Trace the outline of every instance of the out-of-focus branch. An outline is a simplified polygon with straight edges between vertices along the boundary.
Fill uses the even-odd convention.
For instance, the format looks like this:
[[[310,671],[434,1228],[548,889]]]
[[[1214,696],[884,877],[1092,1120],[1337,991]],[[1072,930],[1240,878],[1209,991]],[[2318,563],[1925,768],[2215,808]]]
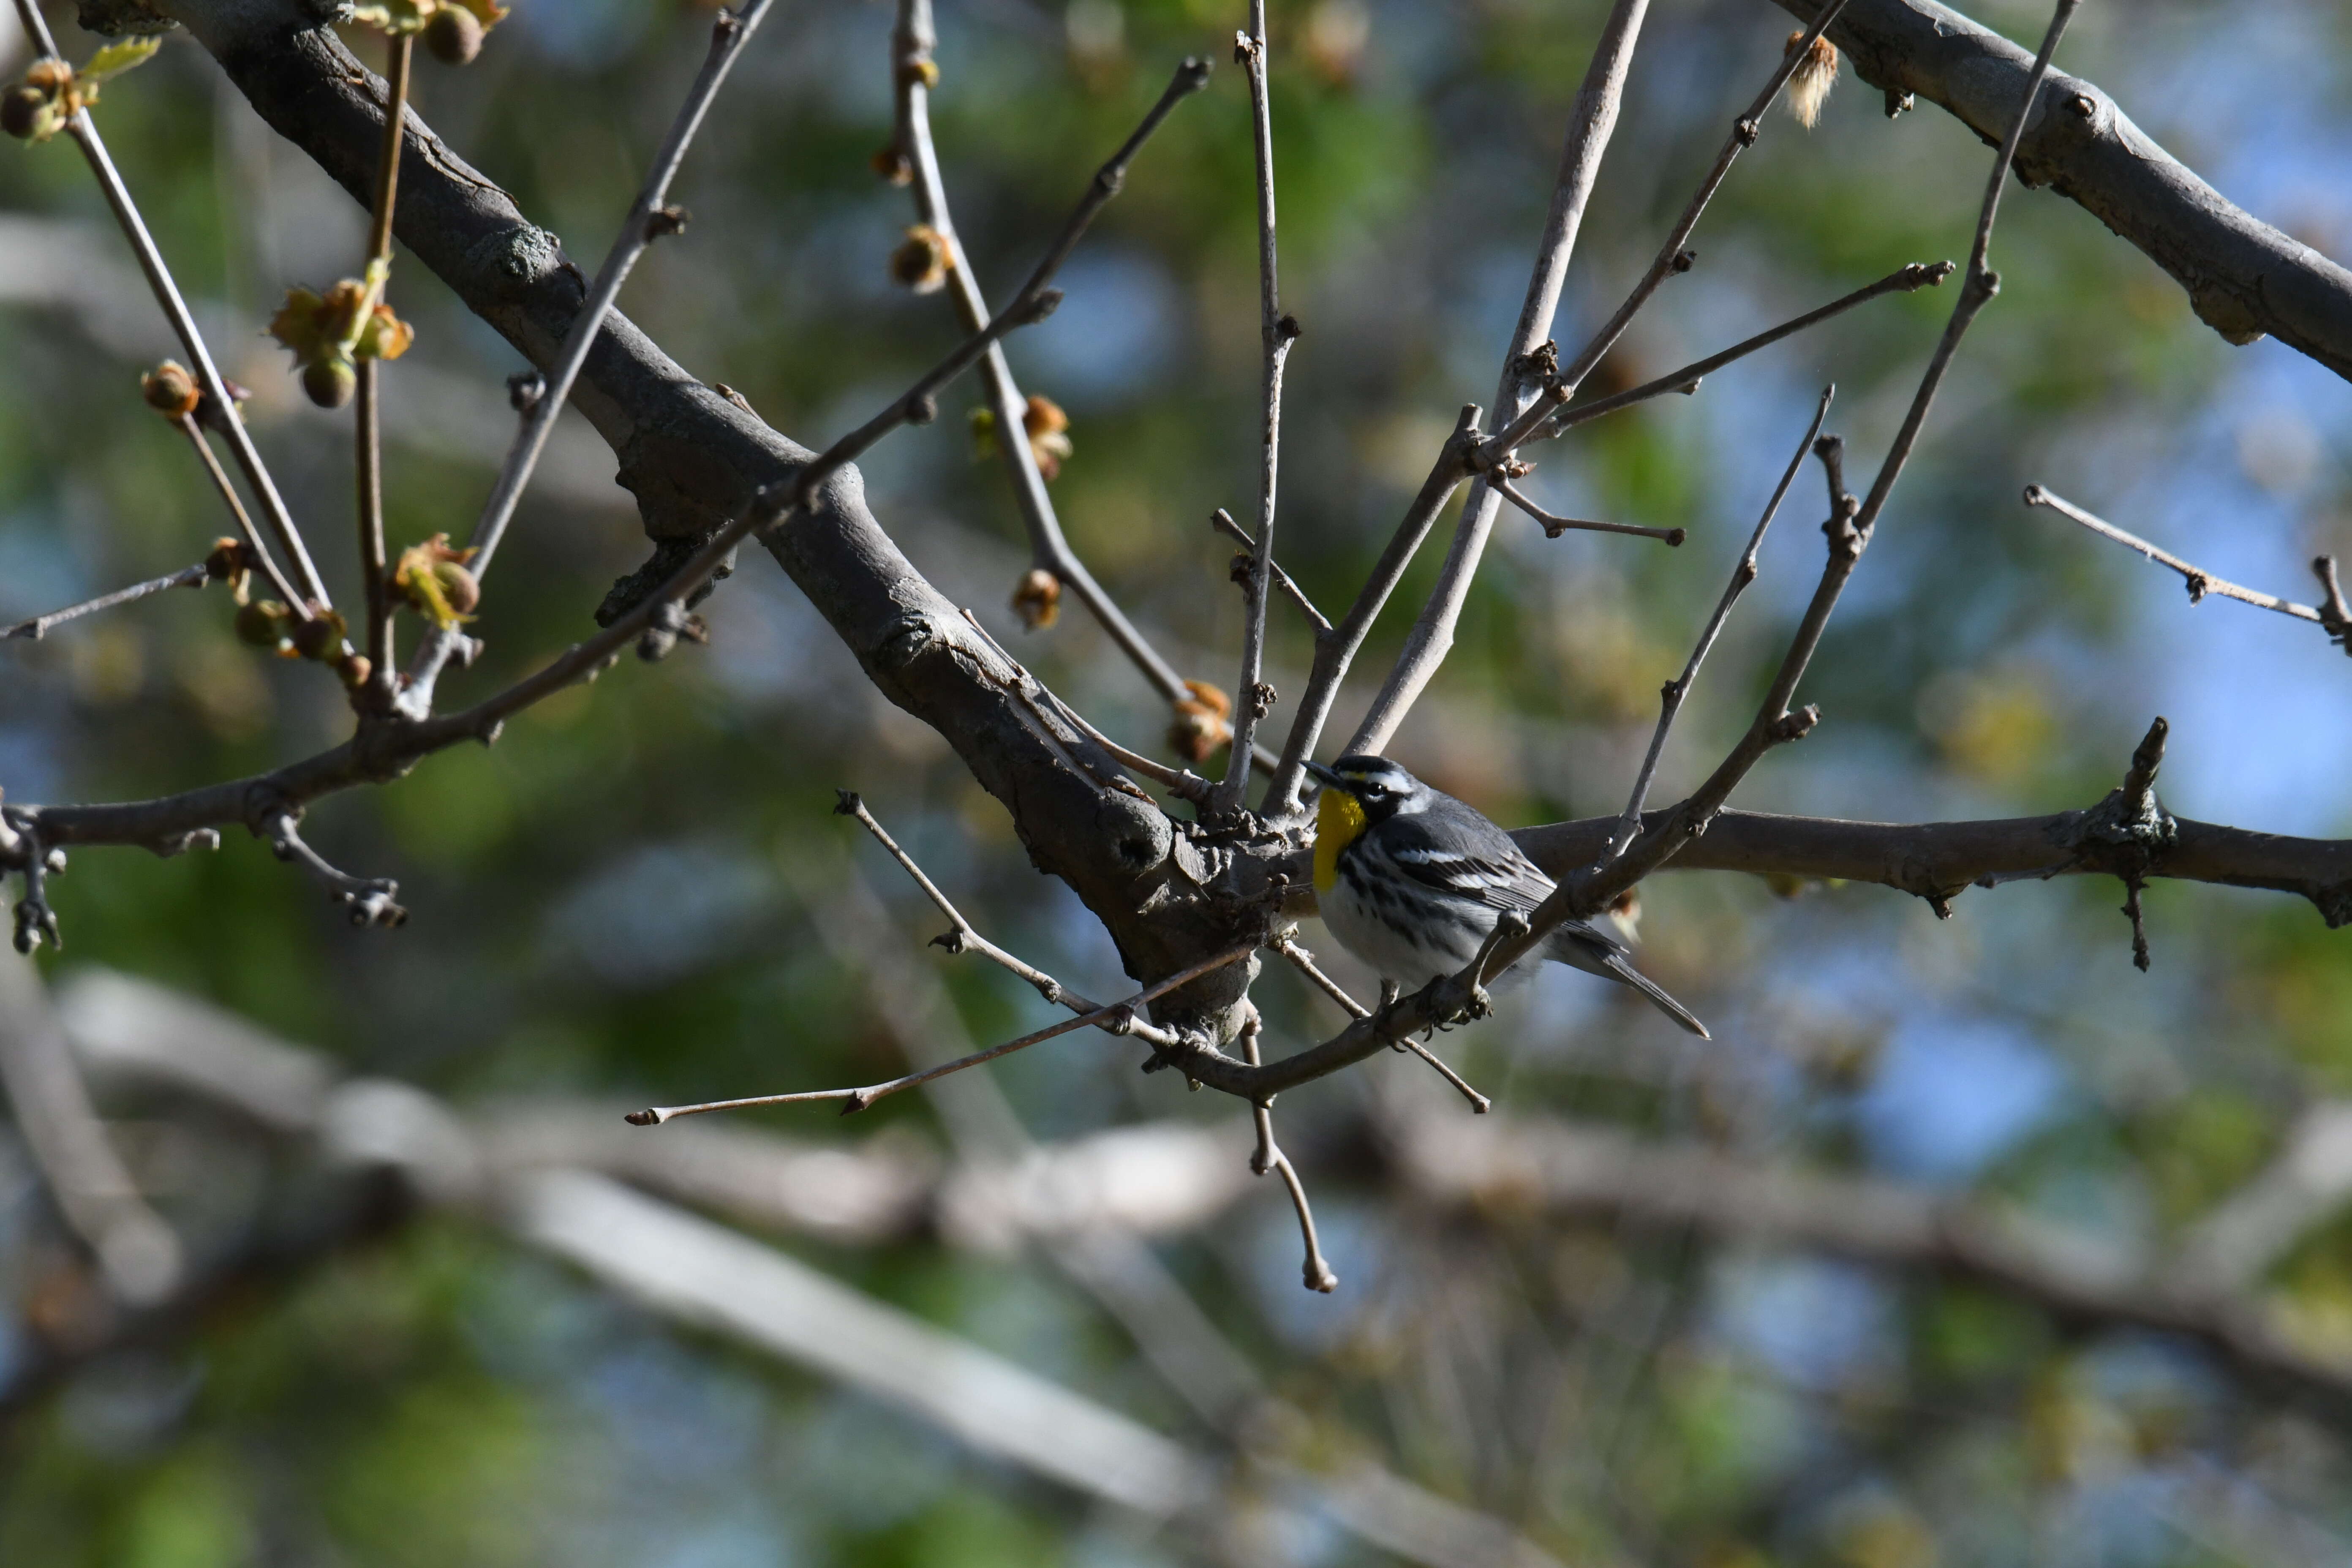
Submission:
[[[518,1236],[675,1320],[724,1334],[885,1399],[977,1449],[1150,1517],[1166,1518],[1206,1507],[1222,1490],[1211,1465],[1163,1436],[753,1241],[582,1171],[551,1171],[525,1181],[500,1206]]]
[[[391,1166],[420,1197],[499,1216],[520,1235],[679,1320],[714,1329],[898,1405],[965,1441],[1087,1494],[1152,1512],[1171,1498],[1201,1500],[1184,1522],[1213,1531],[1270,1483],[1370,1543],[1432,1568],[1477,1562],[1553,1568],[1556,1562],[1502,1521],[1451,1503],[1374,1465],[1290,1455],[1288,1436],[1306,1418],[1265,1401],[1263,1388],[1136,1237],[1192,1227],[1219,1213],[1245,1184],[1219,1130],[1176,1123],[1122,1128],[1073,1143],[1031,1149],[1012,1123],[1011,1161],[976,1149],[950,1169],[897,1151],[813,1146],[767,1135],[689,1126],[658,1141],[631,1136],[589,1109],[546,1104],[502,1107],[468,1121],[408,1086],[361,1079],[337,1087],[323,1058],[260,1035],[241,1020],[148,982],[87,970],[67,988],[60,1008],[75,1047],[93,1071],[192,1095],[292,1137],[319,1136],[337,1162]],[[1001,1247],[1035,1237],[1074,1272],[1130,1311],[1150,1304],[1152,1315],[1125,1320],[1144,1331],[1209,1338],[1169,1364],[1219,1433],[1241,1439],[1239,1490],[1223,1460],[1192,1451],[731,1232],[616,1184],[615,1178],[763,1225],[848,1245],[899,1238],[934,1225],[953,1239]],[[917,985],[877,992],[894,1028],[915,1028]],[[2,1411],[55,1381],[18,1378]],[[1108,1469],[1094,1463],[1096,1440],[1110,1441]],[[585,1210],[549,1194],[594,1194]],[[902,981],[915,977],[887,955],[882,967]],[[1182,1346],[1148,1341],[1140,1348],[1160,1356]]]
[[[2181,282],[2200,317],[2234,343],[2269,333],[2343,375],[2352,376],[2352,272],[2303,242],[2244,213],[2152,141],[2104,89],[2082,79],[2056,71],[2029,105],[2033,55],[1936,0],[1851,0],[1828,34],[1860,76],[1897,104],[1915,95],[1943,107],[1991,145],[2024,113],[2026,132],[2014,156],[2018,176],[2031,186],[2046,185],[2079,205]],[[1802,19],[1818,14],[1818,0],[1777,0],[1783,9]]]
[[[2288,1131],[2284,1146],[2262,1172],[2200,1219],[2181,1239],[2170,1274],[2181,1288],[2217,1291],[2247,1289],[2307,1235],[2352,1206],[2352,1103],[2329,1100],[2309,1107]]]
[[[0,1079],[19,1130],[61,1216],[94,1254],[115,1297],[128,1307],[145,1308],[169,1296],[183,1279],[182,1250],[176,1235],[142,1200],[128,1170],[108,1142],[35,968],[27,959],[0,957]]]
[[[1807,1247],[1885,1266],[1929,1268],[1993,1287],[2073,1321],[2140,1327],[2201,1340],[2256,1378],[2352,1400],[2352,1364],[2300,1349],[2256,1301],[2242,1296],[2170,1283],[2095,1237],[1981,1205],[1871,1179],[1814,1173],[1707,1149],[1649,1144],[1614,1129],[1513,1117],[1474,1125],[1425,1117],[1397,1128],[1391,1142],[1405,1182],[1426,1194],[1473,1211],[1490,1205],[1696,1230],[1714,1237]]]

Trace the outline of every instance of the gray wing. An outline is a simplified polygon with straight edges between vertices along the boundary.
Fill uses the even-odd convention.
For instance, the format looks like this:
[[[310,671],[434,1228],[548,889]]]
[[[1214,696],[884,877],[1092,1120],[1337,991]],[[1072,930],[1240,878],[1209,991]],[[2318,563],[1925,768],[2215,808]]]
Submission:
[[[1484,816],[1446,798],[1422,812],[1392,817],[1383,827],[1384,847],[1399,871],[1433,893],[1484,904],[1496,910],[1528,913],[1550,893],[1554,885],[1520,850],[1511,839]]]

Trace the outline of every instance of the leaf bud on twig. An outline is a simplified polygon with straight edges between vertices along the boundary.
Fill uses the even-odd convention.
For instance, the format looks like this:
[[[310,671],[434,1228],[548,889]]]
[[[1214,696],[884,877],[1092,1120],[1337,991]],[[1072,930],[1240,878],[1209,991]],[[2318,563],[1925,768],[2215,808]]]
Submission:
[[[919,295],[932,294],[944,287],[953,257],[943,235],[932,226],[920,224],[908,227],[904,242],[890,256],[889,269],[892,279]]]
[[[247,602],[238,609],[234,623],[236,638],[249,646],[285,655],[291,652],[291,643],[286,632],[291,611],[282,603],[272,598]]]
[[[310,618],[295,626],[290,635],[295,652],[306,658],[321,661],[339,654],[348,630],[343,616],[332,609],[314,605]]]
[[[426,20],[422,37],[428,51],[438,60],[452,67],[470,64],[480,53],[485,30],[479,18],[462,6],[446,5]]]
[[[202,401],[202,393],[188,371],[175,361],[167,359],[142,377],[142,397],[149,406],[174,420],[187,416],[194,412]]]
[[[1166,736],[1170,747],[1192,763],[1202,763],[1234,737],[1230,722],[1233,703],[1220,689],[1208,682],[1190,679],[1183,683],[1190,696],[1171,702],[1174,716]]]
[[[1063,588],[1060,580],[1053,572],[1042,567],[1033,567],[1020,579],[1011,602],[1027,631],[1034,631],[1050,628],[1057,621]]]

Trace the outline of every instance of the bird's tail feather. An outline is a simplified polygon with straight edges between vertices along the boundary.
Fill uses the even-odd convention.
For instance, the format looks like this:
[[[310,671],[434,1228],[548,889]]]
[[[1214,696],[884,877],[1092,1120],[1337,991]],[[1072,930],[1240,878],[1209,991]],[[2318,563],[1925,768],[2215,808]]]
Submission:
[[[1702,1038],[1711,1038],[1710,1033],[1697,1017],[1654,982],[1636,969],[1620,954],[1612,953],[1602,961],[1611,975],[1638,991],[1687,1031]]]

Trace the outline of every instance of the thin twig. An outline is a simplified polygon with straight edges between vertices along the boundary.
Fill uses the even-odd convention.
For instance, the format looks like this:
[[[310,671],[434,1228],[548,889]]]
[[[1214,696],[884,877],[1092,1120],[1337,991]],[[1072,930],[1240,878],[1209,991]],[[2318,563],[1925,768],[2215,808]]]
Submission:
[[[1647,0],[1615,0],[1574,103],[1559,179],[1520,316],[1499,375],[1494,418],[1506,428],[1515,423],[1543,384],[1541,346],[1547,342],[1588,201],[1617,120],[1632,55],[1647,9]],[[1502,502],[1500,495],[1482,480],[1472,485],[1445,561],[1390,674],[1345,750],[1351,752],[1381,752],[1445,658]],[[1474,467],[1484,473],[1508,454],[1482,448]]]
[[[1318,967],[1310,952],[1297,942],[1295,926],[1281,932],[1268,944],[1297,968],[1302,974],[1356,1018],[1369,1018],[1372,1013]],[[1393,1049],[1417,1056],[1464,1097],[1475,1114],[1486,1114],[1493,1108],[1491,1100],[1475,1089],[1454,1069],[1418,1041],[1408,1037],[1391,1042]]]
[[[310,600],[322,606],[331,603],[294,522],[242,423],[237,409],[189,310],[122,179],[113,164],[89,110],[84,108],[67,121],[66,128],[83,153],[161,307],[190,358],[202,388],[216,410],[235,458],[258,500],[273,534],[300,577],[306,594],[288,595],[294,614],[306,620],[311,616]],[[15,0],[27,35],[45,57],[62,59],[35,0]]]
[[[1812,418],[1765,508],[1714,612],[1697,641],[1681,676],[1662,688],[1662,712],[1609,850],[1612,856],[1622,854],[1639,834],[1642,816],[1667,736],[1699,668],[1720,633],[1736,601],[1757,576],[1759,554],[1763,538],[1822,425],[1835,391],[1833,386],[1824,388]]]
[[[1027,405],[1003,353],[992,351],[981,367],[1004,461],[1031,544],[1033,564],[1048,572],[1079,600],[1164,701],[1181,701],[1190,695],[1181,674],[1158,651],[1095,579],[1068,542],[1024,428]],[[929,0],[901,0],[891,44],[896,116],[893,150],[904,162],[918,219],[939,235],[949,254],[947,290],[966,331],[979,331],[990,320],[986,300],[953,221],[927,111],[935,39]],[[1206,60],[1187,60],[1178,72],[1187,92],[1205,84],[1210,71]]]
[[[209,578],[205,563],[199,563],[170,574],[141,583],[16,624],[0,632],[0,638],[40,639],[54,626],[175,587],[202,588]]]
[[[1060,737],[1050,734],[1053,718],[1063,720],[1102,748],[1122,766],[1153,780],[1195,806],[1206,802],[1213,786],[1211,782],[1185,769],[1172,768],[1122,746],[1100,731],[1009,653],[989,631],[977,615],[968,606],[961,612],[966,622],[1011,672],[1012,679],[998,681],[1023,702],[1046,729],[1045,735],[1081,771],[1101,782],[1109,782],[1076,754],[1068,752]]]
[[[949,918],[953,929],[931,942],[952,955],[974,951],[1034,987],[1046,1002],[1066,1007],[1075,1014],[1094,1014],[1104,1007],[983,937],[903,847],[881,826],[856,792],[837,790],[836,814],[854,816],[911,878],[933,905]],[[1155,1044],[1165,1044],[1171,1037],[1139,1018],[1127,1032]]]
[[[1724,366],[1867,301],[1892,292],[1910,292],[1940,285],[1956,268],[1948,260],[1931,264],[1913,263],[1846,295],[1714,354],[1633,388],[1552,414],[1528,438],[1548,438],[1629,406],[1672,393],[1693,393],[1703,379]]]
[[[1057,713],[1108,753],[1118,764],[1159,784],[1179,798],[1195,805],[1206,804],[1213,786],[1208,780],[1186,769],[1173,768],[1121,745],[1097,728],[1074,708],[1046,688],[1045,692]]]
[[[1681,268],[1684,248],[1706,208],[1741,152],[1755,142],[1771,104],[1818,40],[1843,9],[1847,0],[1832,0],[1796,41],[1788,46],[1772,76],[1744,114],[1736,120],[1710,169],[1648,269],[1613,315],[1560,374],[1559,380],[1571,391],[1589,376],[1666,278]]]
[[[1273,585],[1282,590],[1307,619],[1318,635],[1330,633],[1331,625],[1291,576],[1269,556],[1267,565]],[[1213,528],[1235,541],[1255,556],[1256,543],[1248,531],[1238,524],[1223,508],[1218,508],[1209,520]],[[1243,583],[1247,565],[1237,558],[1235,567],[1235,581]]]
[[[1280,818],[1296,814],[1305,777],[1303,762],[1313,753],[1352,661],[1445,505],[1469,472],[1468,459],[1482,411],[1475,403],[1462,407],[1455,426],[1388,544],[1344,618],[1336,627],[1318,635],[1308,683],[1261,806],[1265,816]]]
[[[540,395],[516,436],[469,542],[478,550],[469,564],[478,576],[487,571],[576,380],[614,301],[635,266],[657,237],[678,233],[678,222],[664,218],[669,188],[730,70],[765,17],[771,0],[748,0],[738,12],[722,10],[714,19],[709,45],[703,63],[661,145],[579,312],[574,316]]]
[[[2320,555],[2313,561],[2313,570],[2324,591],[2326,601],[2320,608],[2322,622],[2334,640],[2352,656],[2352,605],[2348,605],[2338,579],[2336,560],[2330,555]]]
[[[2223,579],[2090,513],[2038,484],[2032,484],[2022,492],[2026,504],[2055,511],[2103,537],[2134,550],[2147,559],[2183,575],[2191,603],[2198,603],[2210,595],[2230,598],[2298,619],[2326,626],[2328,616],[2325,611],[2243,586]],[[2325,586],[2332,574],[2332,570],[2321,579]]]
[[[909,389],[797,470],[792,481],[763,487],[742,514],[719,528],[666,583],[612,625],[503,691],[459,713],[410,723],[398,750],[415,756],[466,737],[491,742],[507,718],[581,680],[593,679],[660,617],[676,617],[683,602],[722,567],[743,539],[761,530],[781,525],[814,506],[818,493],[835,475],[901,425],[926,422],[937,416],[936,394],[969,368],[1004,335],[1050,316],[1062,296],[1047,286],[1093,220],[1121,187],[1127,166],[1175,105],[1198,87],[1192,76],[1181,68],[1175,80],[1128,140],[1100,169],[1018,294],[984,329],[968,338]]]
[[[1267,79],[1265,0],[1251,0],[1248,33],[1236,35],[1235,54],[1248,78],[1255,163],[1262,345],[1261,459],[1257,535],[1244,590],[1243,651],[1234,700],[1234,737],[1227,772],[1208,806],[1211,816],[1228,816],[1242,805],[1251,772],[1256,727],[1270,707],[1271,690],[1261,684],[1276,524],[1282,387],[1286,358],[1299,333],[1297,321],[1281,311],[1278,280],[1276,197]]]
[[[1335,1290],[1339,1281],[1322,1257],[1310,1207],[1303,1185],[1291,1162],[1276,1142],[1271,1120],[1271,1099],[1252,1103],[1256,1142],[1250,1164],[1254,1173],[1262,1176],[1272,1171],[1280,1174],[1299,1222],[1305,1256],[1302,1269],[1303,1284],[1310,1290],[1327,1294]],[[1248,1065],[1260,1066],[1258,1037],[1263,1024],[1253,1007],[1243,1024],[1239,1040]]]
[[[299,597],[278,564],[264,545],[247,511],[211,447],[201,424],[194,415],[183,414],[173,422],[183,432],[232,516],[255,563],[268,580],[281,603],[293,604]]]
[[[324,859],[298,833],[294,813],[281,810],[268,820],[259,833],[270,841],[272,850],[280,860],[300,865],[322,884],[331,900],[348,908],[352,925],[398,927],[409,918],[406,910],[395,902],[398,882],[389,879],[362,879],[345,873]]]
[[[513,439],[468,542],[477,552],[468,564],[478,578],[488,570],[573,386],[631,270],[656,238],[680,232],[685,216],[667,205],[668,189],[732,65],[766,14],[771,0],[748,0],[740,12],[721,10],[714,20],[709,51],[590,289]],[[418,647],[400,702],[410,717],[422,719],[428,712],[440,671],[464,641],[455,628],[430,633]]]
[[[392,693],[393,616],[383,503],[379,359],[368,355],[357,361],[355,387],[355,430],[359,549],[364,588],[364,646],[372,671],[368,684],[380,701]],[[414,35],[400,32],[387,37],[386,107],[373,208],[367,259],[369,278],[380,279],[389,268]]]
[[[1665,528],[1573,519],[1549,512],[1512,484],[1500,467],[1485,476],[1486,482],[1504,498],[1539,522],[1548,537],[1556,538],[1570,531],[1591,531],[1657,539],[1676,549],[1686,541],[1687,531],[1680,527]]]
[[[1131,1034],[1138,1008],[1213,971],[1247,959],[1255,949],[1255,942],[1231,948],[1166,978],[1121,1001],[1074,1016],[1038,1031],[942,1065],[880,1083],[862,1087],[755,1097],[682,1106],[648,1108],[625,1117],[632,1125],[656,1126],[684,1116],[770,1105],[837,1100],[845,1101],[843,1115],[863,1110],[881,1099],[1091,1025],[1115,1035]]]

